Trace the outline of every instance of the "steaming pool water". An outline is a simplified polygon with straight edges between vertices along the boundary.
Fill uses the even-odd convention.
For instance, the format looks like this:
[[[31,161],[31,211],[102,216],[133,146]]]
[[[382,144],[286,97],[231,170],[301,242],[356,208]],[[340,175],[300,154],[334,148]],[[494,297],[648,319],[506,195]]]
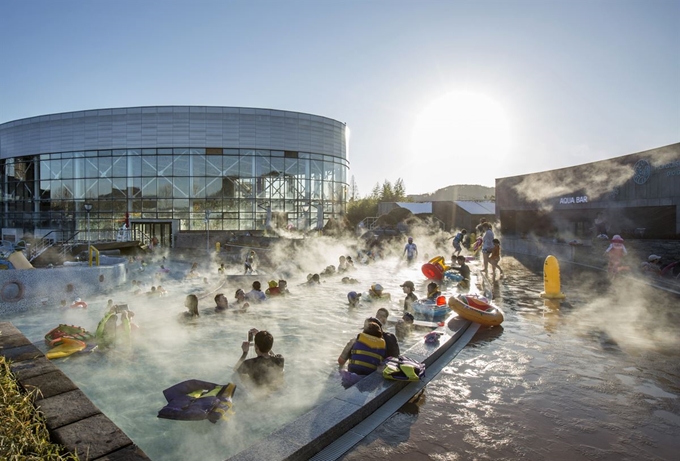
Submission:
[[[31,341],[45,351],[43,336],[58,323],[82,326],[93,333],[106,310],[107,299],[129,304],[129,309],[135,313],[133,321],[141,327],[133,333],[133,353],[118,349],[108,352],[76,355],[55,362],[105,414],[154,460],[223,460],[247,447],[343,390],[337,372],[337,358],[347,341],[358,333],[366,317],[373,316],[379,307],[387,307],[395,315],[400,313],[401,284],[408,278],[418,280],[423,278],[418,267],[405,268],[395,260],[385,260],[370,266],[359,266],[350,275],[362,283],[354,285],[342,284],[340,275],[323,278],[323,284],[315,287],[300,286],[306,273],[289,279],[290,297],[270,299],[263,303],[251,306],[246,313],[214,314],[214,293],[199,301],[200,318],[187,324],[177,320],[185,310],[184,299],[187,293],[211,291],[224,281],[216,275],[217,265],[210,265],[211,275],[206,285],[201,277],[191,282],[180,280],[190,270],[187,263],[170,263],[171,272],[161,283],[170,293],[162,298],[133,295],[131,286],[97,299],[87,299],[89,305],[86,310],[53,308],[13,315],[8,318]],[[166,403],[162,393],[164,389],[187,379],[197,379],[218,383],[234,382],[232,368],[241,355],[241,346],[250,328],[267,329],[275,338],[273,350],[285,357],[285,387],[266,398],[255,397],[242,386],[238,386],[233,399],[235,413],[229,420],[213,424],[207,421],[189,422],[160,419],[155,416]],[[362,308],[348,309],[346,294],[352,290],[366,292],[372,283],[380,282],[395,299],[393,303],[364,303]],[[251,280],[259,279],[265,289],[268,278],[264,275],[227,283],[216,291],[223,292],[231,302],[237,288],[250,289]],[[149,290],[159,264],[150,264],[144,273],[131,272],[129,277],[145,281],[145,290]],[[401,344],[403,350],[409,347],[420,337],[415,335]],[[230,273],[236,274],[239,268],[232,268]],[[248,357],[254,357],[253,348]]]
[[[481,331],[448,367],[426,387],[422,395],[401,409],[346,455],[343,459],[523,459],[540,460],[675,459],[680,431],[680,316],[677,299],[637,286],[602,287],[587,280],[588,274],[563,274],[563,290],[569,297],[564,306],[546,306],[538,294],[542,288],[542,274],[507,256],[503,261],[507,276],[493,287],[497,303],[506,310],[504,327]],[[40,344],[45,333],[57,323],[77,324],[93,330],[103,313],[107,298],[129,303],[141,328],[134,340],[134,354],[95,354],[55,362],[84,392],[154,460],[225,460],[343,389],[333,374],[337,357],[347,340],[356,334],[365,317],[374,315],[379,305],[371,304],[349,311],[345,296],[349,290],[364,291],[374,282],[380,282],[395,300],[388,307],[393,314],[400,313],[403,295],[399,285],[405,280],[415,280],[419,295],[424,291],[419,267],[406,268],[391,259],[368,266],[360,266],[351,275],[362,282],[355,286],[342,285],[337,275],[315,289],[298,286],[304,279],[289,278],[290,299],[254,306],[245,314],[209,315],[213,296],[200,300],[201,320],[185,326],[177,321],[186,293],[203,289],[194,283],[166,280],[162,284],[171,291],[170,296],[154,300],[130,295],[127,289],[91,302],[88,311],[52,310],[15,315],[9,319],[32,341]],[[263,400],[249,399],[240,387],[234,397],[235,416],[222,423],[167,421],[155,417],[165,402],[161,390],[190,377],[220,383],[231,381],[232,367],[241,354],[240,345],[250,327],[270,330],[275,338],[274,350],[286,358],[286,388]],[[244,282],[223,287],[231,302],[236,287],[248,285]],[[184,274],[189,266],[171,266],[174,274]],[[414,334],[401,350],[420,338]]]

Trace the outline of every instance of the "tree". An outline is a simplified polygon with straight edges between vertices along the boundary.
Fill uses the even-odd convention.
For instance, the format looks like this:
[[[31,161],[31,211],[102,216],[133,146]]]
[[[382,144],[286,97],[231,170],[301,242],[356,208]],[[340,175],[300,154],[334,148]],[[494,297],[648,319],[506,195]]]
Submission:
[[[355,179],[354,175],[351,176],[349,187],[349,196],[348,198],[350,202],[356,201],[360,198],[359,189]]]
[[[394,190],[395,201],[404,201],[406,198],[406,193],[404,183],[402,178],[398,178],[395,183],[394,186],[393,190]]]
[[[385,180],[382,186],[382,188],[380,196],[380,201],[386,201],[384,202],[394,201],[394,193],[391,182],[387,180]]]

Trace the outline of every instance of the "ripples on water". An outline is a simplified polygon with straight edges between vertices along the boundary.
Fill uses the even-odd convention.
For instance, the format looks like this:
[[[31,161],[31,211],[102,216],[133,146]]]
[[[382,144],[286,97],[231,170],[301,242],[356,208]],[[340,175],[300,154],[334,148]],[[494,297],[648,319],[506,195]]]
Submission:
[[[530,271],[516,259],[504,258],[507,277],[494,286],[496,301],[507,313],[503,328],[483,330],[435,380],[428,385],[419,400],[403,407],[342,459],[445,460],[494,459],[567,460],[628,460],[677,459],[680,431],[680,355],[679,349],[680,315],[678,300],[637,284],[622,282],[609,287],[588,273],[563,273],[563,290],[569,298],[560,307],[546,306],[539,296],[543,286],[542,273]]]

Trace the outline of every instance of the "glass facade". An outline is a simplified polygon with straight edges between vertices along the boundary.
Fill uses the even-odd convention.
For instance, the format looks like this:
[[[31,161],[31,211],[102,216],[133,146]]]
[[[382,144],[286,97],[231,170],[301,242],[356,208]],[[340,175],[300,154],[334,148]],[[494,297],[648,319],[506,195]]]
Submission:
[[[179,232],[213,230],[246,231],[264,229],[268,226],[305,230],[320,227],[329,219],[341,216],[345,212],[348,163],[343,147],[341,154],[308,151],[243,148],[243,140],[239,140],[238,147],[162,147],[118,148],[39,153],[0,159],[0,187],[2,191],[2,228],[22,229],[25,233],[34,233],[37,229],[85,231],[87,215],[83,207],[86,202],[93,205],[89,218],[92,232],[115,231],[127,219],[136,223],[170,221]]]

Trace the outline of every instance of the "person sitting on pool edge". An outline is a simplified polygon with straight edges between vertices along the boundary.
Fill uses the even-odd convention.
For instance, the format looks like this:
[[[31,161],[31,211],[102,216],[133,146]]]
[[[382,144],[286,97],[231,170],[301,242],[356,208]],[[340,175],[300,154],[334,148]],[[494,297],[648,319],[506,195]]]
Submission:
[[[356,338],[352,338],[347,344],[340,355],[337,360],[340,367],[349,362],[347,368],[349,372],[359,375],[367,375],[376,370],[386,357],[386,346],[381,327],[378,323],[366,319],[363,330]]]
[[[275,354],[271,351],[274,341],[273,335],[265,330],[259,331],[254,328],[249,331],[249,335],[253,335],[254,339],[255,351],[257,355],[256,358],[246,359],[250,346],[250,342],[245,340],[242,344],[242,355],[233,368],[243,380],[248,380],[258,387],[263,387],[277,388],[283,384],[284,372],[284,357],[279,354]]]
[[[391,300],[391,295],[388,293],[383,293],[383,286],[378,283],[374,283],[370,288],[368,292],[369,300],[374,301],[374,300],[379,301],[387,301]]]

